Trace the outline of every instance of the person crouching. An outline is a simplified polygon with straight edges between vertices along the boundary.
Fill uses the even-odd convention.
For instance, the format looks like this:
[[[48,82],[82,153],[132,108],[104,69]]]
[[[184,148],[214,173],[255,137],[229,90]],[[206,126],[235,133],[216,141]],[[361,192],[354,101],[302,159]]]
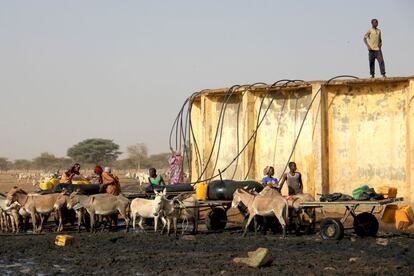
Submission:
[[[112,171],[110,167],[106,167],[103,170],[101,166],[96,166],[94,171],[99,177],[99,184],[101,185],[100,190],[101,193],[107,193],[115,195],[119,195],[121,191],[120,185],[118,177],[113,174],[112,175]]]

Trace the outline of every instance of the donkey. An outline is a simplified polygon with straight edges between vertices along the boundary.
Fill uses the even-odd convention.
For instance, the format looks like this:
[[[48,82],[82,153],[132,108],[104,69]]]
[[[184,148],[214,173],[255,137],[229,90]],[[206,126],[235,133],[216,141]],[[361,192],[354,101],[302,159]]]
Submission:
[[[142,224],[144,219],[148,219],[153,218],[154,220],[154,232],[157,232],[159,217],[158,211],[156,213],[157,206],[160,207],[162,203],[162,198],[164,194],[162,192],[160,193],[154,190],[155,194],[155,199],[149,200],[151,199],[136,198],[131,201],[131,215],[134,232],[136,227],[136,217],[139,217],[138,225],[141,230],[145,230]]]
[[[0,195],[0,228],[2,231],[6,231],[10,230],[14,233],[18,233],[19,231],[19,211],[20,205],[16,202],[12,204],[9,206],[7,206],[6,201],[6,197],[1,194]]]
[[[50,213],[54,211],[54,204],[59,194],[32,195],[28,194],[23,190],[15,186],[8,192],[6,202],[7,206],[10,206],[12,203],[17,202],[22,206],[20,207],[30,214],[32,221],[33,229],[33,233],[41,233],[42,229],[45,218],[47,219],[49,217]],[[40,223],[38,226],[37,219],[37,215],[40,215]]]
[[[156,206],[156,212],[161,218],[163,222],[163,226],[162,233],[167,225],[167,234],[170,235],[171,222],[173,222],[174,232],[177,236],[177,223],[178,219],[182,220],[184,224],[185,221],[188,227],[188,221],[191,220],[193,224],[192,234],[196,234],[198,226],[199,210],[199,204],[197,200],[194,195],[188,194],[183,193],[175,197],[171,200],[166,198],[166,189],[161,193],[161,204]],[[187,227],[182,227],[182,236]]]
[[[125,221],[126,227],[126,232],[130,231],[129,230],[129,224],[130,220],[128,216],[129,206],[130,203],[128,199],[121,195],[116,196],[108,193],[92,195],[90,196],[83,195],[76,191],[69,196],[69,198],[67,201],[67,208],[72,209],[77,205],[86,209],[89,214],[90,218],[91,232],[95,232],[95,215],[99,215],[106,216],[119,213]]]
[[[296,225],[296,232],[300,231],[300,226],[308,224],[308,232],[314,231],[313,230],[316,218],[315,208],[302,208],[300,205],[305,202],[312,202],[316,200],[311,194],[305,193],[293,195],[287,197],[287,201],[291,211],[292,211],[290,216],[291,222],[290,220],[291,225]],[[293,223],[292,218],[296,221]]]
[[[242,203],[248,208],[249,215],[243,234],[244,237],[247,232],[249,226],[252,220],[256,215],[265,216],[276,216],[283,229],[283,237],[286,237],[286,230],[288,215],[288,205],[286,199],[281,196],[280,193],[275,190],[273,190],[263,194],[253,194],[246,191],[240,188],[238,188],[233,195],[232,208],[237,208],[240,203]],[[257,234],[257,225],[255,219],[254,223],[255,235]]]
[[[80,225],[82,221],[83,217],[83,209],[81,208],[77,209],[73,211],[68,209],[67,206],[67,202],[71,193],[64,189],[63,190],[59,195],[54,205],[55,211],[56,209],[55,221],[57,225],[56,231],[59,232],[63,231],[63,225],[68,222],[72,223],[74,218],[73,214],[74,216],[75,214],[77,219],[78,217],[78,232],[80,232]]]

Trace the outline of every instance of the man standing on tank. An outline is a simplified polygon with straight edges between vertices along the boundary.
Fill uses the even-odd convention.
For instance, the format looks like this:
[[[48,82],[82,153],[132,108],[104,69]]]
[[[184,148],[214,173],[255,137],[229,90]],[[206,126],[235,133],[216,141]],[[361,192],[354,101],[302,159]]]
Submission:
[[[378,27],[378,19],[372,19],[371,22],[372,27],[368,30],[364,37],[364,42],[368,49],[369,53],[369,63],[371,79],[375,77],[375,58],[378,61],[380,68],[381,75],[386,78],[385,65],[381,48],[382,48],[382,42],[381,31]]]

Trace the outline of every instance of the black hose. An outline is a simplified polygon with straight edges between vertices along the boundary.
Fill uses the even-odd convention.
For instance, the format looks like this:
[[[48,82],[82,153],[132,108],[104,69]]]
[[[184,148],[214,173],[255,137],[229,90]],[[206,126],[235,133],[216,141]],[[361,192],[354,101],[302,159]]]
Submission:
[[[269,87],[267,87],[267,94],[263,97],[260,108],[255,129],[243,147],[228,165],[220,171],[223,173],[235,162],[248,146],[252,139],[256,139],[258,129],[260,128],[275,98],[273,98],[266,109],[262,117],[260,119],[262,104],[264,100],[271,91],[269,90],[282,81],[287,82],[283,85],[293,82],[302,81],[300,80],[281,80],[274,83]],[[189,184],[193,184],[210,181],[221,174],[216,174],[208,178],[201,179],[205,172],[211,159],[216,144],[219,131],[222,132],[222,121],[224,117],[223,113],[226,109],[226,105],[229,99],[234,92],[229,89],[226,99],[222,106],[217,126],[212,148],[207,162],[195,182]],[[188,124],[190,129],[188,130],[191,135],[195,146],[196,152],[201,164],[201,155],[198,146],[197,140],[194,134],[191,119],[191,106],[194,98],[198,95],[202,93],[202,91],[192,94],[193,97],[189,97],[183,106],[173,125],[170,136],[170,146],[171,144],[171,138],[174,126],[178,127],[178,119],[182,114],[185,104],[189,104]],[[310,103],[303,119],[297,136],[285,167],[282,172],[282,176],[294,152],[308,114],[314,102],[322,87],[314,95]],[[327,85],[333,80],[346,77],[358,79],[357,77],[348,75],[341,75],[330,79],[323,84],[323,87]],[[236,170],[232,173],[234,178]],[[221,136],[219,139],[221,145]],[[216,163],[214,167],[216,167],[217,161],[216,157]],[[200,163],[200,168],[203,167]],[[232,86],[237,87],[238,85]],[[249,169],[251,165],[250,163]]]
[[[292,82],[296,82],[296,80],[294,80],[282,79],[272,84],[272,86],[268,87],[267,92],[262,98],[261,103],[259,107],[256,123],[256,128],[258,127],[258,123],[260,118],[261,112],[262,107],[265,99],[271,92],[270,88],[282,82],[286,82],[283,85],[285,86],[290,83]],[[254,136],[253,145],[253,149],[250,158],[248,170],[244,178],[246,180],[248,177],[252,166],[253,160],[255,154],[255,150],[257,141],[257,132]],[[274,97],[270,102],[268,106],[268,110],[270,108],[273,103],[274,99]]]
[[[297,138],[296,136],[295,141],[291,152],[289,156],[285,166],[279,179],[281,179],[282,178],[284,173],[287,168],[293,154],[296,148],[297,143],[301,133],[308,114],[317,96],[320,92],[322,88],[322,87],[327,85],[333,80],[340,78],[346,78],[344,77],[350,78],[359,79],[358,77],[350,75],[340,75],[332,78],[327,81],[320,87],[311,100],[311,101],[307,109],[303,120],[302,121],[301,126],[298,133]]]
[[[205,162],[204,167],[202,171],[198,177],[198,180],[196,181],[200,181],[201,177],[203,176],[207,169],[212,157],[216,143],[219,131],[222,118],[223,111],[224,111],[228,101],[229,97],[227,97],[225,102],[223,102],[218,120],[215,134],[213,142],[209,156],[206,163]],[[234,93],[234,87],[239,87],[239,85],[235,85],[231,87],[230,87],[226,94],[226,95],[230,95]]]

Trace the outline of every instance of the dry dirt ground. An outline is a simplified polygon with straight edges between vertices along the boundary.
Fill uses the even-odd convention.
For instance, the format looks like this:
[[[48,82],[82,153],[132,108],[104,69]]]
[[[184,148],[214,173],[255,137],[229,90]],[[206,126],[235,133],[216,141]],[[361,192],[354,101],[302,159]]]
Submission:
[[[362,238],[347,237],[340,241],[324,241],[315,236],[288,236],[285,240],[278,236],[271,235],[241,238],[239,230],[227,230],[221,233],[202,233],[195,236],[186,236],[177,239],[150,232],[146,233],[102,233],[92,234],[86,233],[74,234],[74,242],[71,246],[61,247],[54,245],[55,234],[5,236],[0,234],[0,272],[3,276],[19,273],[27,273],[33,275],[52,275],[56,274],[77,275],[103,274],[116,275],[199,275],[203,274],[226,275],[249,275],[260,274],[264,275],[287,274],[337,274],[341,275],[350,274],[362,275],[387,274],[411,275],[414,270],[414,238],[407,236],[388,237],[389,244],[385,246],[376,244],[376,238]],[[273,263],[269,266],[257,269],[236,265],[231,261],[234,257],[247,255],[247,251],[254,250],[259,247],[268,247],[273,257]]]
[[[249,234],[246,238],[241,238],[241,229],[238,223],[230,223],[228,228],[221,232],[207,232],[202,224],[200,233],[194,236],[188,235],[178,237],[162,235],[150,231],[125,233],[124,228],[117,232],[100,232],[93,234],[85,232],[78,234],[71,231],[67,233],[74,236],[74,244],[64,247],[59,247],[54,244],[56,233],[51,232],[54,224],[50,222],[42,235],[24,234],[0,234],[0,275],[26,274],[31,275],[89,275],[93,274],[124,275],[198,275],[202,274],[225,275],[251,275],[302,274],[313,275],[336,274],[343,275],[347,274],[366,275],[387,274],[412,275],[414,271],[414,234],[391,234],[383,231],[378,235],[389,244],[385,245],[378,244],[376,238],[360,238],[349,232],[342,241],[325,241],[320,239],[318,235],[306,235],[300,236],[290,235],[284,240],[280,234],[257,235]],[[270,250],[273,261],[271,265],[258,269],[250,268],[234,264],[232,260],[236,257],[245,257],[248,251],[254,250],[260,247],[266,247]],[[3,181],[0,177],[0,191],[4,192],[14,183]],[[135,184],[129,183],[129,189],[133,189]],[[237,217],[231,217],[233,221],[237,221]]]

